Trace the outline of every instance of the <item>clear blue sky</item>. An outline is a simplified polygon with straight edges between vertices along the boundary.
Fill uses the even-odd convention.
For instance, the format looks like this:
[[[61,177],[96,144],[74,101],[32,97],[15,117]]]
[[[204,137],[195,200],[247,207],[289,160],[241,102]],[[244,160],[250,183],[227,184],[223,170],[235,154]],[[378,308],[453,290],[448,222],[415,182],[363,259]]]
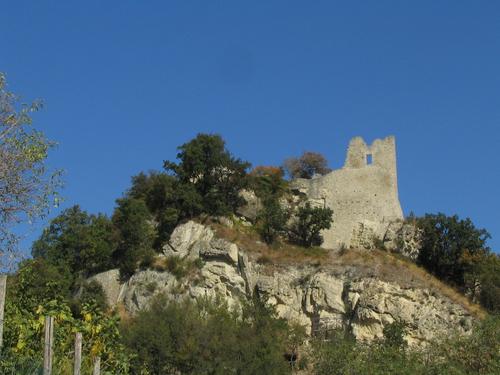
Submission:
[[[130,177],[142,170],[161,169],[163,159],[174,159],[177,147],[200,132],[218,132],[226,139],[231,152],[255,164],[280,164],[284,158],[309,150],[323,152],[335,169],[343,164],[348,139],[359,134],[369,141],[391,134],[397,138],[400,197],[405,213],[443,212],[469,218],[492,233],[491,246],[500,250],[500,1],[382,1],[350,2],[324,1],[180,1],[5,1],[0,12],[0,71],[7,72],[10,89],[29,99],[42,97],[47,107],[35,117],[35,124],[61,144],[49,162],[66,170],[65,207],[77,203],[89,211],[111,213],[115,201],[129,185]]]

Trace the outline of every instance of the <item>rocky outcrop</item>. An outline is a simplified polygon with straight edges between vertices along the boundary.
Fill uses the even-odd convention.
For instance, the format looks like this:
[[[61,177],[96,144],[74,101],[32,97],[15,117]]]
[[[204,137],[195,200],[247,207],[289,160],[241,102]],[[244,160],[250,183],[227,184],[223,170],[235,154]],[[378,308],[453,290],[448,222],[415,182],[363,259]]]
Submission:
[[[87,281],[90,282],[96,282],[101,285],[102,288],[106,297],[106,302],[108,306],[114,306],[117,301],[121,299],[121,294],[124,289],[124,284],[120,282],[120,274],[118,269],[113,269],[90,277]]]
[[[121,302],[130,313],[134,313],[148,306],[154,296],[161,293],[172,299],[208,297],[225,299],[230,306],[237,305],[239,301],[256,292],[275,307],[278,315],[306,327],[309,333],[343,327],[350,330],[357,339],[369,341],[383,336],[383,327],[399,319],[409,326],[407,342],[418,345],[452,330],[467,332],[471,329],[473,318],[466,309],[443,296],[421,287],[400,285],[395,282],[380,280],[377,275],[357,274],[350,268],[333,268],[308,265],[265,265],[255,261],[250,253],[243,251],[235,244],[217,237],[211,228],[193,222],[189,222],[178,227],[172,234],[169,247],[165,248],[166,257],[179,256],[188,261],[198,259],[200,266],[194,274],[178,278],[166,271],[143,270],[136,273],[124,284],[112,285],[114,303]],[[103,280],[105,290],[107,283],[117,271],[109,271],[108,276],[96,275],[95,280]],[[122,290],[117,295],[116,290]]]
[[[257,197],[254,191],[250,190],[240,190],[240,196],[244,199],[246,203],[237,209],[237,214],[250,221],[255,222],[260,211],[263,208],[261,200]]]

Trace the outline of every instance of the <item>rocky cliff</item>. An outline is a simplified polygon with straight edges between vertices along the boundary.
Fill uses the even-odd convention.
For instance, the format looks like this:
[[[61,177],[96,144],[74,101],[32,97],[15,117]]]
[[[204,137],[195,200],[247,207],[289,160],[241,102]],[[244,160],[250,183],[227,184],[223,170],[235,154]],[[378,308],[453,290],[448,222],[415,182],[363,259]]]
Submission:
[[[387,255],[360,250],[318,253],[312,250],[310,257],[305,250],[286,253],[286,249],[270,249],[258,241],[236,235],[238,231],[228,221],[225,227],[219,224],[217,228],[190,221],[176,228],[163,254],[152,268],[136,272],[126,283],[120,283],[117,269],[97,275],[92,278],[103,285],[110,305],[122,304],[129,313],[133,314],[147,306],[155,295],[165,293],[173,299],[221,296],[232,307],[252,293],[258,293],[274,306],[280,316],[305,326],[309,333],[342,327],[350,330],[358,340],[372,340],[382,336],[384,326],[396,320],[403,320],[409,327],[406,339],[411,345],[417,345],[455,330],[465,333],[470,331],[474,317],[465,305],[454,300],[452,291],[435,282],[431,283],[432,278],[408,263]],[[174,261],[184,272],[178,272],[171,266]]]

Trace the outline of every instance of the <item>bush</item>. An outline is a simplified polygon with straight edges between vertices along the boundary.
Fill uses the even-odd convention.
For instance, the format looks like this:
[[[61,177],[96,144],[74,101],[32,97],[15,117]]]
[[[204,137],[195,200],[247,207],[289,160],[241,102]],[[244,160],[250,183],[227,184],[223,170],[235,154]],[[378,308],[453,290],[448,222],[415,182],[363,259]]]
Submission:
[[[295,223],[291,226],[289,235],[291,241],[305,247],[318,246],[322,244],[323,240],[322,236],[320,234],[321,230],[328,229],[330,228],[333,221],[332,217],[333,212],[330,208],[312,207],[308,201],[305,206],[298,209],[297,216]]]
[[[257,220],[257,229],[263,240],[268,244],[273,243],[279,235],[285,233],[286,225],[290,215],[280,204],[278,200],[274,198],[269,198],[263,202],[263,208],[259,213]]]
[[[263,374],[286,374],[291,371],[284,357],[290,342],[290,333],[286,322],[276,318],[272,310],[257,299],[243,305],[241,314],[229,309],[222,301],[174,302],[168,301],[163,295],[156,299],[148,310],[143,311],[127,325],[123,327],[125,343],[131,352],[135,354],[131,370],[132,374],[167,374],[171,373],[194,374],[227,374],[231,373],[244,375]]]
[[[401,350],[403,326],[398,323],[388,326],[386,330],[387,335],[385,340],[369,344],[357,343],[349,336],[341,332],[336,332],[327,339],[316,339],[313,343],[313,349],[314,375],[356,375],[361,374],[384,375],[392,374],[397,375],[405,374],[409,375],[448,374],[460,375],[485,374],[498,374],[500,367],[500,317],[491,317],[482,322],[475,328],[470,336],[453,335],[438,342],[432,342],[423,350]]]

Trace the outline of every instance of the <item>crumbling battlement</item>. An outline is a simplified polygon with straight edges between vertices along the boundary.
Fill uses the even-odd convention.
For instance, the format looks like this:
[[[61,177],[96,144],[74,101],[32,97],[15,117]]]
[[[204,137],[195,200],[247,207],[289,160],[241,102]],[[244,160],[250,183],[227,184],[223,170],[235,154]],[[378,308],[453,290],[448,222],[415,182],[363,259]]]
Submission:
[[[329,207],[333,210],[333,220],[332,228],[323,232],[324,242],[322,247],[337,249],[343,246],[352,247],[366,247],[367,233],[372,237],[383,237],[390,223],[404,219],[398,196],[397,179],[395,138],[391,136],[384,139],[377,139],[369,147],[361,137],[355,137],[350,142],[345,163],[342,169],[334,170],[326,175],[311,179],[297,179],[293,181],[292,187],[307,195],[308,199],[314,204]]]

